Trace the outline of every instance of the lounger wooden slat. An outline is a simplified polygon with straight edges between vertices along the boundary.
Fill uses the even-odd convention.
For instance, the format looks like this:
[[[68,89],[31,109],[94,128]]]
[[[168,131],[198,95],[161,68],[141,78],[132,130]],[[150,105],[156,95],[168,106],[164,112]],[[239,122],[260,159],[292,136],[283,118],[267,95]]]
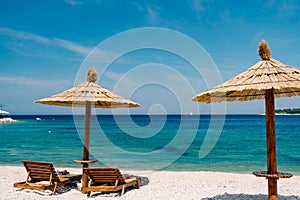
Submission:
[[[90,196],[91,192],[116,192],[121,190],[121,196],[123,196],[126,188],[135,185],[139,190],[140,186],[140,179],[136,178],[132,178],[124,179],[122,175],[119,170],[120,169],[112,168],[85,168],[84,171],[89,177],[90,181],[87,187],[83,187],[82,190],[83,193],[87,193],[88,196]]]
[[[27,172],[27,177],[25,181],[17,183],[14,183],[14,187],[19,188],[37,190],[44,190],[51,189],[53,190],[52,195],[55,195],[57,187],[60,186],[77,181],[81,180],[81,175],[68,175],[68,177],[62,177],[57,174],[54,167],[53,167],[52,163],[48,162],[40,162],[23,160],[22,162]]]

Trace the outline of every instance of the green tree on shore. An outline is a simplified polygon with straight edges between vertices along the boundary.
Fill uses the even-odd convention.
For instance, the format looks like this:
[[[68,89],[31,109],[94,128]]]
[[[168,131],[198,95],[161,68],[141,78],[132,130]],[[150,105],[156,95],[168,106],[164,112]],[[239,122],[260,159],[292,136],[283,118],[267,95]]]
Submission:
[[[275,113],[282,114],[300,114],[300,108],[292,108],[294,109],[289,108],[287,109],[277,109],[276,108]]]

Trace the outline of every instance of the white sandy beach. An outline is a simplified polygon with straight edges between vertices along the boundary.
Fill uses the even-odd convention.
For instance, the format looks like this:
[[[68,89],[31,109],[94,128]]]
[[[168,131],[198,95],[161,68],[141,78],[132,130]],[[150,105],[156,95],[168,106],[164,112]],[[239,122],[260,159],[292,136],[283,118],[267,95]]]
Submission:
[[[260,200],[267,199],[267,181],[263,178],[258,178],[250,174],[238,174],[215,172],[168,172],[162,171],[158,172],[140,171],[133,172],[121,171],[123,173],[140,176],[142,177],[142,185],[140,189],[132,189],[126,192],[123,198],[119,197],[117,193],[108,194],[94,193],[88,198],[79,191],[75,185],[61,188],[55,196],[51,196],[51,190],[42,191],[26,190],[13,187],[13,183],[25,180],[26,174],[25,168],[21,167],[0,166],[0,200],[22,199],[31,200],[49,199],[53,200],[60,199],[71,200],[81,199],[116,199],[129,199],[133,200],[158,199],[172,199],[176,200],[203,199],[208,200],[227,199],[234,200],[240,199],[247,200],[251,199],[256,200]],[[295,176],[289,179],[281,179],[278,182],[279,199],[293,200],[294,199],[300,199],[300,176]],[[72,173],[80,173],[82,169],[76,168],[67,170]],[[62,170],[60,167],[56,169]]]

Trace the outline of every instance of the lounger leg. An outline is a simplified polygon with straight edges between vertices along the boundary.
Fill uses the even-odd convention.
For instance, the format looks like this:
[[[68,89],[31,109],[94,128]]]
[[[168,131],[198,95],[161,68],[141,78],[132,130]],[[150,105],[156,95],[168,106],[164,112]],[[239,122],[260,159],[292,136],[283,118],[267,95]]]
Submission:
[[[87,197],[90,197],[91,193],[90,190],[87,194]]]
[[[56,182],[55,185],[53,189],[52,195],[55,195],[56,194],[57,184]]]
[[[125,186],[126,188],[125,183],[122,188],[121,196],[123,196],[125,191]]]

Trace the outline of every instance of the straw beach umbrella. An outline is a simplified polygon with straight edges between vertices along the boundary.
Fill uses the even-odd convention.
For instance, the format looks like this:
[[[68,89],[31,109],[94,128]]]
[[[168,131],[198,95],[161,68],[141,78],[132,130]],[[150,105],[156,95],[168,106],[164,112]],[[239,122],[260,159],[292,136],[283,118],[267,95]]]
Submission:
[[[207,103],[229,101],[245,101],[257,99],[265,99],[266,119],[267,151],[267,161],[268,167],[267,171],[252,173],[257,176],[266,177],[268,180],[268,189],[269,199],[277,199],[277,180],[280,178],[288,178],[293,175],[286,173],[277,172],[276,155],[276,145],[275,122],[274,98],[284,97],[299,96],[300,94],[300,70],[295,69],[285,65],[271,57],[271,52],[266,42],[262,40],[259,45],[258,50],[260,56],[262,60],[254,65],[244,72],[230,80],[209,90],[195,96],[192,100],[198,102],[203,102]]]
[[[35,103],[45,104],[58,106],[79,107],[85,107],[85,118],[84,141],[84,145],[83,160],[76,160],[83,164],[83,168],[88,167],[88,164],[93,162],[95,160],[89,160],[90,133],[91,113],[91,108],[124,108],[139,107],[140,105],[132,101],[126,99],[102,87],[95,83],[98,75],[95,69],[91,68],[88,72],[87,77],[87,81],[80,84],[70,89],[63,92],[50,97],[35,101]],[[87,186],[87,176],[83,173],[82,182],[82,186]]]

